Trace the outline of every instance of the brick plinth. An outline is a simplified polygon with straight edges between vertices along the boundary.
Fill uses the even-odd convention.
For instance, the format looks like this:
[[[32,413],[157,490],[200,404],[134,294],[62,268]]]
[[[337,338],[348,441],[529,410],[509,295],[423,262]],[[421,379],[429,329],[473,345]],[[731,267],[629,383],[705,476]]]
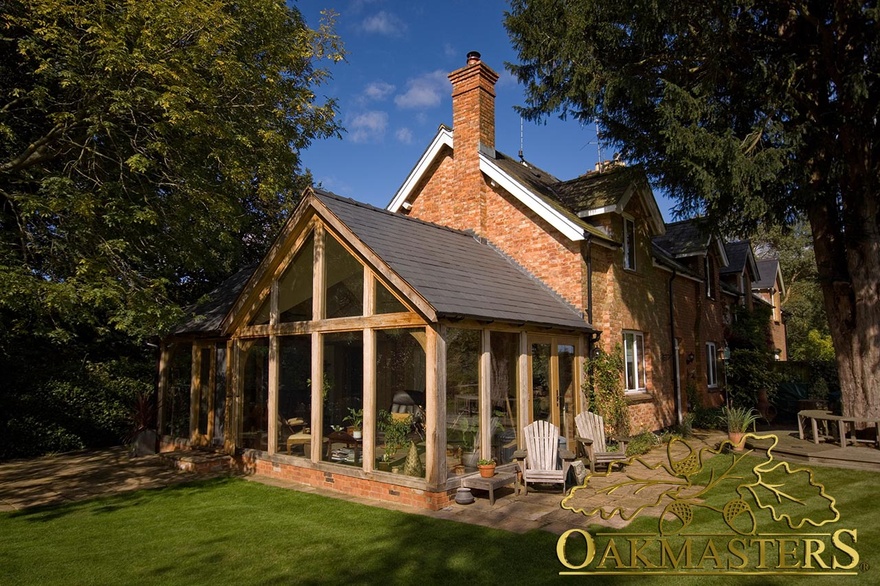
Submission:
[[[352,469],[351,473],[308,466],[300,466],[290,463],[274,461],[246,454],[238,458],[238,466],[244,471],[271,478],[299,483],[319,488],[329,489],[346,494],[367,498],[398,503],[423,509],[438,510],[454,502],[455,491],[430,491],[384,481],[380,478],[369,477],[359,470]]]

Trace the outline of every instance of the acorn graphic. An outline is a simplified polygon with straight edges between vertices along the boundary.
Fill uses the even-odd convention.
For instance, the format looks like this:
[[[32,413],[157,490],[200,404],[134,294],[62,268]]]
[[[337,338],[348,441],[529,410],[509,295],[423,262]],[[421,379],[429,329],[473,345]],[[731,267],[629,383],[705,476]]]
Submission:
[[[679,533],[689,525],[693,519],[693,508],[688,502],[675,500],[664,508],[660,521],[660,529],[661,535],[673,535]]]
[[[756,520],[749,504],[741,498],[737,498],[729,501],[724,505],[722,513],[724,520],[729,527],[738,533],[744,535],[754,534],[756,530]]]

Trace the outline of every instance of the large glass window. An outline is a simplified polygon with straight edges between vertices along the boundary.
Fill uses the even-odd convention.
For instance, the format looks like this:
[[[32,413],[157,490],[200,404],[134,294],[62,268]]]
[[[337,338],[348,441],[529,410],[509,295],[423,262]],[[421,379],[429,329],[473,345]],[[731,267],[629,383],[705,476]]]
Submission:
[[[323,394],[324,407],[323,432],[329,443],[328,449],[321,455],[324,460],[359,466],[362,464],[361,440],[346,432],[348,425],[347,418],[353,410],[363,409],[363,332],[350,332],[323,334],[324,347],[323,378]]]
[[[242,361],[244,365],[242,397],[242,447],[265,450],[268,446],[268,364],[269,346],[267,337],[256,340],[250,340],[243,342],[243,348],[244,356]]]
[[[380,469],[397,469],[401,474],[423,477],[426,469],[426,448],[424,431],[426,412],[425,384],[426,380],[426,336],[424,328],[409,329],[377,330],[376,335],[376,419],[379,423],[379,432],[376,436],[375,452],[379,460]]]
[[[313,277],[313,261],[314,241],[311,235],[303,245],[279,280],[278,297],[279,322],[283,323],[288,322],[307,321],[312,319]]]
[[[354,257],[331,235],[327,234],[325,238],[325,318],[334,318],[358,316],[363,315],[363,294],[364,266]]]
[[[625,388],[627,392],[646,391],[646,374],[644,344],[644,338],[641,332],[628,331],[623,333],[624,353],[624,364]]]
[[[207,436],[208,430],[209,406],[211,399],[211,371],[212,351],[212,347],[203,347],[199,349],[200,358],[199,381],[198,397],[199,407],[198,414],[197,431],[200,435]]]
[[[402,312],[406,312],[407,308],[378,280],[376,280],[375,295],[375,313],[380,314]]]
[[[311,336],[284,336],[279,339],[278,431],[277,450],[281,453],[311,457],[311,437],[309,430],[311,423]]]
[[[559,378],[558,404],[561,434],[569,440],[573,440],[575,436],[575,402],[576,398],[575,387],[575,346],[571,344],[561,344],[557,344],[557,354]]]
[[[447,465],[454,472],[475,469],[479,456],[476,450],[480,436],[479,395],[479,363],[481,351],[481,332],[477,330],[450,328],[447,331],[446,345],[447,371],[447,441],[450,447],[447,453]]]
[[[218,342],[215,346],[216,353],[213,396],[213,443],[223,445],[225,434],[225,415],[227,384],[227,351],[225,342]]]
[[[533,342],[531,346],[532,406],[532,420],[540,420],[551,421],[551,409],[552,405],[551,390],[551,358],[552,346],[550,342]]]
[[[176,343],[169,346],[169,363],[167,371],[168,378],[162,400],[162,433],[174,437],[188,438],[190,434],[190,417],[192,366],[192,345],[184,343]]]
[[[492,455],[498,463],[506,463],[510,462],[517,447],[518,420],[517,413],[517,372],[519,335],[514,333],[490,332],[491,356],[491,389]]]
[[[714,342],[708,342],[706,345],[706,363],[707,383],[709,388],[713,388],[718,386],[717,371],[717,349]]]

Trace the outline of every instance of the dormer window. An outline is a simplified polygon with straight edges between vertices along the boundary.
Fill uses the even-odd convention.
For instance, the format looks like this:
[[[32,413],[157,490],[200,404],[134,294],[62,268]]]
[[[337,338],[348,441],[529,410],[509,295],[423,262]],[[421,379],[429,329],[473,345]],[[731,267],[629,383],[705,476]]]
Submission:
[[[624,268],[628,270],[636,270],[635,247],[635,229],[633,219],[624,217],[623,222],[624,231],[623,246],[623,251],[624,255],[623,262]]]

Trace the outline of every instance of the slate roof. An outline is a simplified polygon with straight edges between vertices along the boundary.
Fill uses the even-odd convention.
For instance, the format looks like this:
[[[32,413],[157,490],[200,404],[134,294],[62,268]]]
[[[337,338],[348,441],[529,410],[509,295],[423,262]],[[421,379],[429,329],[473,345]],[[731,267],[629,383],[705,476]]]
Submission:
[[[777,259],[770,259],[766,260],[761,260],[757,261],[757,265],[759,274],[757,279],[753,283],[752,289],[770,289],[774,287],[776,283],[776,279],[779,262]]]
[[[208,294],[202,300],[187,308],[185,312],[188,317],[174,328],[171,333],[180,335],[185,334],[219,335],[222,322],[255,269],[257,265],[251,265],[236,272]]]
[[[576,212],[604,208],[617,205],[629,189],[632,183],[644,179],[644,170],[639,166],[621,166],[611,168],[601,173],[592,172],[571,180],[558,184],[555,189],[562,203]]]
[[[500,321],[590,331],[591,327],[577,309],[491,245],[479,242],[472,234],[447,228],[383,210],[320,190],[314,190],[315,196],[367,246],[420,294],[435,310],[440,317]],[[231,309],[256,267],[252,266],[239,271],[206,296],[206,300],[191,308],[187,313],[192,316],[173,330],[173,334],[218,335],[223,320]]]
[[[700,218],[695,218],[672,223],[666,224],[666,233],[653,239],[656,244],[677,258],[706,253],[710,240],[710,234],[705,228],[705,222]]]
[[[749,241],[739,241],[735,242],[729,242],[724,244],[729,263],[727,267],[722,267],[719,274],[736,274],[740,273],[745,269],[749,253],[751,249],[751,245]]]
[[[479,242],[472,234],[432,224],[390,212],[315,189],[316,196],[335,215],[367,246],[431,304],[441,317],[470,318],[559,327],[567,329],[592,330],[581,313],[538,280],[490,245]]]

